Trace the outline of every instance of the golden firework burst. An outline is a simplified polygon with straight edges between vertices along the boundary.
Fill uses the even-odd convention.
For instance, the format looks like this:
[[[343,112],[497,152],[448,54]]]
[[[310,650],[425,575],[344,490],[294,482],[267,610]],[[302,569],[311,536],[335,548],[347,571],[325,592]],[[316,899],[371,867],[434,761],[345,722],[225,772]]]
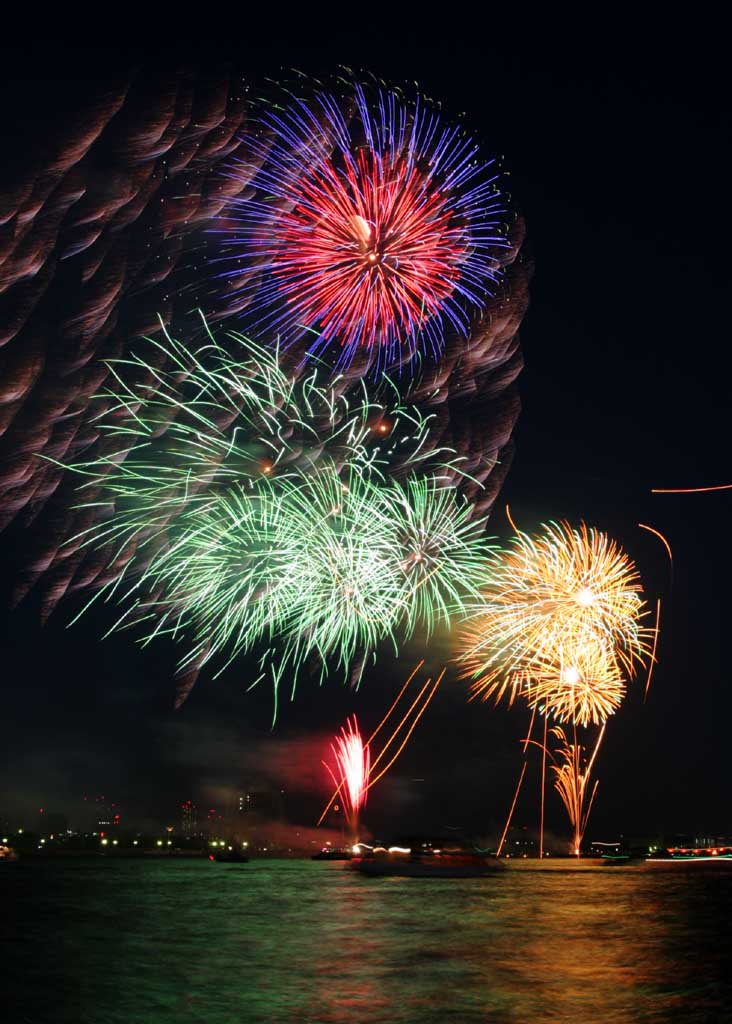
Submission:
[[[560,720],[577,724],[602,723],[619,705],[625,693],[625,684],[650,657],[654,630],[642,624],[647,612],[640,578],[632,559],[607,535],[583,523],[577,528],[561,523],[545,525],[535,537],[518,531],[508,550],[492,555],[491,581],[472,608],[462,635],[459,659],[464,667],[464,676],[472,679],[471,693],[484,699],[523,696],[529,704]]]

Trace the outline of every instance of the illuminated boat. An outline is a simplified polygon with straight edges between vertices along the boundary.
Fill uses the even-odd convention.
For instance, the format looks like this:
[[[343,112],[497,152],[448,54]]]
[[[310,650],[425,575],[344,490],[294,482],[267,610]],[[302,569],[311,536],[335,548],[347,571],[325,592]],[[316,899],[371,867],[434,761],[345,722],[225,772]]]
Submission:
[[[325,847],[317,853],[312,855],[310,859],[317,861],[338,861],[351,860],[353,855],[351,851],[343,849],[334,849]]]
[[[663,852],[650,855],[645,863],[656,866],[664,866],[680,864],[692,864],[707,865],[722,864],[728,866],[732,865],[732,847],[672,847]]]
[[[603,853],[600,859],[603,866],[615,867],[631,865],[636,865],[644,863],[646,859],[644,856],[636,855],[629,853]]]
[[[18,854],[14,849],[4,844],[0,845],[0,863],[6,864],[15,863],[19,860]]]
[[[428,842],[413,846],[363,847],[359,854],[352,857],[349,867],[362,874],[372,877],[459,878],[481,877],[503,872],[506,866],[494,856],[488,856],[477,851],[455,846],[434,846]]]

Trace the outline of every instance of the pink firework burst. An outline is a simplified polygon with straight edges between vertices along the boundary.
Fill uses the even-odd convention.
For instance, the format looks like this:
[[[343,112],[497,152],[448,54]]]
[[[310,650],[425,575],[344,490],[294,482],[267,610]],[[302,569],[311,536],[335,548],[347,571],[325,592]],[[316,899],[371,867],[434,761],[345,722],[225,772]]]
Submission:
[[[347,719],[331,747],[335,763],[335,771],[327,763],[323,762],[334,782],[339,789],[350,827],[355,831],[357,827],[360,810],[366,803],[370,772],[370,754],[368,745],[363,743],[355,714],[352,720]]]

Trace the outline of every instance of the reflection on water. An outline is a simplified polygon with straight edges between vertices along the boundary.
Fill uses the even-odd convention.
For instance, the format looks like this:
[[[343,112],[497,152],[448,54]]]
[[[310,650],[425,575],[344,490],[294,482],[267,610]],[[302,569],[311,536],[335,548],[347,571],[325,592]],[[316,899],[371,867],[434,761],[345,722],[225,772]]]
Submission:
[[[497,877],[464,880],[366,879],[333,862],[261,861],[231,866],[195,861],[120,861],[35,862],[2,868],[0,885],[7,945],[2,964],[13,985],[5,988],[3,1006],[6,1020],[86,1024],[194,1024],[250,1024],[366,1022],[539,1024],[543,1022],[732,1022],[732,978],[728,979],[732,899],[732,867],[663,870],[644,867],[576,871],[515,868]]]

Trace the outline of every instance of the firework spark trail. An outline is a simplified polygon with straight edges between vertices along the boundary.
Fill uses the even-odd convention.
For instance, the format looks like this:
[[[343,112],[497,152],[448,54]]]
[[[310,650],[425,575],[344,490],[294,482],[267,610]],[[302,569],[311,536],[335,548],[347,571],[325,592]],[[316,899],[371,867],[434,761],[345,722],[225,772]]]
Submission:
[[[588,790],[592,769],[604,735],[605,725],[603,724],[590,757],[583,768],[582,763],[583,747],[576,742],[576,735],[573,743],[569,743],[563,730],[557,727],[551,730],[561,744],[557,753],[559,760],[557,764],[554,755],[550,755],[555,762],[552,766],[555,777],[555,787],[564,805],[574,831],[573,838],[573,853],[579,858],[581,845],[587,826],[591,809],[599,782],[596,780],[587,800]]]
[[[519,779],[514,795],[505,826],[497,850],[497,856],[500,856],[508,832],[515,808],[516,804],[526,771],[527,767],[527,760],[525,759],[523,763]]]
[[[293,96],[286,107],[262,112],[259,132],[247,138],[255,167],[247,161],[236,164],[231,177],[243,174],[259,194],[234,205],[235,226],[224,243],[231,253],[226,275],[255,313],[257,328],[282,337],[286,344],[310,330],[317,335],[309,351],[318,352],[333,342],[341,346],[341,363],[348,365],[359,347],[382,349],[381,365],[422,352],[439,353],[446,326],[467,337],[470,319],[466,309],[482,309],[499,274],[502,250],[506,250],[506,213],[494,163],[480,159],[478,144],[462,129],[444,122],[438,111],[419,95],[409,102],[394,90],[351,83],[346,86],[346,102],[325,91],[316,91],[308,101]],[[262,274],[251,273],[263,263],[270,269]],[[343,114],[350,105],[354,116]]]
[[[663,544],[668,555],[670,566],[673,571],[673,553],[669,542],[665,536],[657,529],[647,524],[642,523],[638,523],[639,528],[646,530],[656,536]]]
[[[133,371],[150,365],[137,356],[111,368],[117,385],[102,394],[106,405],[98,426],[110,439],[110,454],[73,467],[105,511],[75,542],[110,551],[110,582],[90,599],[120,600],[126,608],[114,628],[145,622],[144,643],[166,634],[183,644],[180,671],[222,660],[221,672],[240,654],[264,647],[260,668],[277,687],[288,673],[294,690],[302,665],[315,659],[324,677],[334,663],[344,675],[386,639],[396,644],[397,633],[407,637],[419,626],[430,632],[463,612],[465,599],[476,598],[487,571],[484,525],[445,477],[447,471],[460,473],[460,459],[430,444],[430,418],[396,402],[392,409],[371,401],[362,386],[356,399],[319,384],[317,371],[297,382],[283,373],[275,353],[234,334],[235,356],[228,353],[209,332],[208,344],[193,352],[166,335],[154,344],[172,370],[155,370],[156,387],[134,385]],[[390,461],[397,451],[401,479],[391,479]],[[122,556],[123,571],[113,571]]]
[[[506,552],[491,556],[491,582],[470,611],[470,618],[463,632],[460,660],[465,667],[464,674],[473,678],[472,695],[499,700],[507,693],[511,702],[519,694],[544,713],[575,724],[602,723],[619,704],[625,692],[624,674],[631,678],[649,656],[652,631],[640,624],[646,613],[639,576],[631,560],[605,535],[584,525],[575,530],[567,524],[549,524],[536,538],[519,531]]]
[[[546,748],[548,720],[544,715],[544,726],[542,750],[541,777],[541,799],[540,822],[539,845],[539,858],[542,859],[544,855],[544,822],[545,800],[546,762]]]
[[[432,687],[419,709],[415,714],[397,749],[388,762],[375,777],[370,780],[369,788],[381,779],[392,766],[400,755],[439,686],[447,669],[443,668],[434,682],[428,679],[419,695],[421,699],[431,682]],[[395,737],[398,730],[406,722],[406,715],[388,742],[384,747],[376,760],[375,765],[382,758],[387,748]],[[407,714],[412,712],[417,702],[415,701]]]
[[[369,738],[368,743],[371,744],[379,733],[388,720],[417,673],[424,664],[424,659],[421,659],[412,671],[408,676],[396,697],[374,730]]]
[[[728,490],[732,489],[732,484],[691,488],[655,488],[650,491],[654,494],[675,494],[704,493]]]
[[[657,660],[656,654],[659,634],[660,630],[661,604],[661,600],[659,597],[657,601],[653,640],[653,644],[649,660],[649,666],[644,693],[644,703],[648,696],[653,670]]]
[[[649,660],[648,672],[643,696],[644,704],[647,699],[650,687],[651,679],[657,659],[657,649],[660,632],[661,604],[660,596],[656,603],[655,623],[653,630],[653,644]],[[638,526],[656,536],[663,544],[669,558],[670,574],[670,583],[673,587],[674,574],[673,555],[669,541],[662,533],[655,528],[640,522]]]
[[[497,856],[500,856],[511,822],[526,771],[528,762],[527,753],[528,748],[532,741],[532,735],[537,712],[537,705],[532,706],[532,712],[526,737],[523,741],[523,761],[522,768],[503,832],[497,850]]]

